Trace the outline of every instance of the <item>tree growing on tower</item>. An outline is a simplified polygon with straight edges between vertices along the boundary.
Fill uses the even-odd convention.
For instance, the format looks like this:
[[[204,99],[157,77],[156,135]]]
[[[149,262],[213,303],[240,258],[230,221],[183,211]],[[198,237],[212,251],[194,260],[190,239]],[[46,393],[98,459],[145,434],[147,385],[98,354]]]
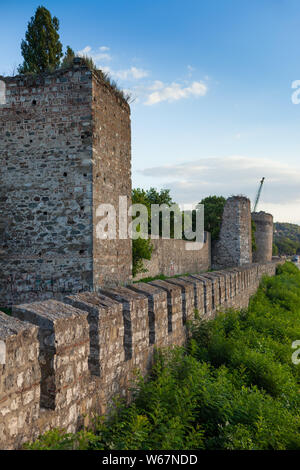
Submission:
[[[21,46],[21,50],[24,60],[18,69],[19,73],[39,73],[48,70],[54,69],[59,66],[62,55],[62,45],[60,41],[58,32],[59,28],[59,21],[56,17],[52,17],[50,12],[44,6],[39,6],[28,24],[28,27],[25,36],[25,40],[22,40]]]

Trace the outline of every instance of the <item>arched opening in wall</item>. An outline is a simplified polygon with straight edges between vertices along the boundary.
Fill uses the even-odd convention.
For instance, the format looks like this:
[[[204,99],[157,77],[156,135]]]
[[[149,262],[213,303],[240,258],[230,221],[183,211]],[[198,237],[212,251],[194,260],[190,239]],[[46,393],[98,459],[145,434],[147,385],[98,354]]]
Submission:
[[[0,105],[2,105],[6,104],[6,85],[4,81],[0,80]]]

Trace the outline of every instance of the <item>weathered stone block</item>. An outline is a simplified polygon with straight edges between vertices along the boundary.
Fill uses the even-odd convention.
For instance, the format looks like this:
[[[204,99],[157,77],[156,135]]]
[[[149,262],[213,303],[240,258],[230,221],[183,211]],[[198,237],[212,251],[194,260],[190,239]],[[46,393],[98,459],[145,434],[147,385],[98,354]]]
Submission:
[[[184,326],[187,320],[193,320],[195,313],[195,303],[194,290],[194,286],[184,278],[178,279],[180,278],[169,278],[167,282],[178,286],[181,288],[182,296],[182,304],[183,322]]]
[[[58,410],[83,397],[85,393],[85,383],[88,378],[89,332],[89,328],[87,320],[87,313],[73,307],[54,300],[16,306],[13,309],[13,316],[22,320],[38,326],[39,330],[38,335],[40,347],[39,361],[42,375],[41,384],[41,406],[47,408]]]
[[[39,353],[38,328],[32,325],[27,324],[0,312],[0,342],[2,346],[2,351],[0,365],[0,449],[15,447],[17,443],[23,443],[23,433],[26,439],[26,431],[25,427],[29,425],[38,418],[40,406],[40,382],[41,374],[38,359]]]
[[[168,324],[168,335],[169,333],[168,342],[170,344],[183,344],[186,338],[184,324],[184,316],[182,306],[182,290],[180,286],[161,280],[153,280],[149,284],[161,289],[167,293]]]
[[[204,318],[208,319],[214,316],[215,310],[213,300],[213,281],[207,277],[205,277],[201,275],[195,275],[197,274],[190,276],[192,277],[199,281],[203,283],[204,296],[203,294]]]
[[[149,329],[149,344],[152,345],[154,344],[158,347],[162,347],[168,345],[168,321],[167,298],[167,293],[161,289],[147,283],[136,283],[129,286],[129,288],[148,297],[148,307]]]
[[[191,276],[185,276],[180,278],[178,278],[183,280],[192,284],[194,289],[194,306],[200,316],[204,316],[204,286],[203,282],[195,277]]]
[[[125,365],[125,352],[124,333],[125,333],[122,303],[116,301],[99,293],[86,292],[70,297],[66,297],[65,302],[88,313],[88,317],[90,340],[90,346],[89,367],[92,375],[95,375],[101,378],[101,387],[105,395],[105,399],[109,401],[113,395],[120,392],[122,383],[127,372]]]
[[[130,289],[124,287],[120,287],[116,289],[101,289],[100,293],[122,304],[124,323],[124,334],[125,360],[132,360],[134,365],[143,372],[145,371],[149,349],[149,330],[148,303],[148,298],[144,295],[134,292]]]

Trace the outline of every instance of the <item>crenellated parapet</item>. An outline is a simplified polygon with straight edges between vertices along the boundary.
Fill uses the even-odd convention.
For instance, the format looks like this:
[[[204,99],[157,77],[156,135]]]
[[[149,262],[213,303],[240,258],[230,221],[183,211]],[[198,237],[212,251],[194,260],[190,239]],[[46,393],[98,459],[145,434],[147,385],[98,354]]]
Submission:
[[[94,413],[105,413],[113,404],[113,396],[118,395],[130,401],[130,388],[137,369],[144,376],[148,373],[153,362],[154,349],[185,344],[189,333],[188,326],[197,312],[204,319],[213,318],[218,311],[224,311],[229,308],[247,308],[250,297],[257,291],[262,275],[275,275],[277,262],[269,262],[187,276],[134,284],[128,288],[102,289],[97,292],[85,292],[67,296],[63,301],[47,300],[13,307],[13,317],[0,312],[0,449],[20,448],[24,442],[36,439],[39,434],[56,427],[72,432],[87,424]]]

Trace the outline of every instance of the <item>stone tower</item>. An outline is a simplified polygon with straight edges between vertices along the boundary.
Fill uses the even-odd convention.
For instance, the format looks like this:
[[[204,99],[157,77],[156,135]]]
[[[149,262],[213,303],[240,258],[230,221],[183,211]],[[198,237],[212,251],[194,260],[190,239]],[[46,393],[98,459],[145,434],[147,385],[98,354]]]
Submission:
[[[252,219],[254,222],[256,227],[255,236],[256,245],[256,249],[253,253],[253,262],[260,263],[264,263],[268,262],[272,260],[273,242],[273,216],[270,214],[261,211],[252,213]]]
[[[81,59],[74,59],[74,63],[68,68],[36,76],[32,75],[1,78],[0,127],[0,306],[64,295],[68,293],[96,289],[100,286],[124,283],[131,277],[131,239],[100,240],[96,237],[97,207],[102,203],[113,204],[118,215],[119,196],[126,196],[129,205],[131,198],[131,133],[129,105],[119,92],[110,86],[100,73],[90,70]]]
[[[241,266],[252,262],[252,247],[251,224],[251,219],[250,200],[242,196],[234,196],[227,199],[224,209],[220,233],[219,240],[212,244],[212,267],[216,269],[237,266]]]

